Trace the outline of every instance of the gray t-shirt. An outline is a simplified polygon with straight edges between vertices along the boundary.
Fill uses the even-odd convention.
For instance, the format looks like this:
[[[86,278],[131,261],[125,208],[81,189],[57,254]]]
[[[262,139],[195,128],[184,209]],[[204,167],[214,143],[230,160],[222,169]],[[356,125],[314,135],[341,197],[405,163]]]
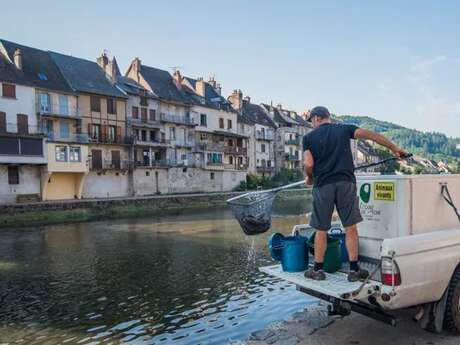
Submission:
[[[314,160],[313,174],[314,186],[319,186],[340,181],[345,181],[356,182],[350,139],[354,139],[354,134],[358,127],[354,125],[342,124],[324,123],[303,137],[303,151],[309,150],[312,153]]]

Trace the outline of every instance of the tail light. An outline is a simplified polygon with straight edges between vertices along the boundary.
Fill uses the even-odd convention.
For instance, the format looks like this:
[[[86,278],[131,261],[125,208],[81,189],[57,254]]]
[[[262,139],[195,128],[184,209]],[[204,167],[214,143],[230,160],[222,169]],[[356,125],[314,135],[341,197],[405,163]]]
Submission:
[[[391,286],[397,286],[401,285],[401,277],[400,273],[399,268],[396,262],[390,258],[386,257],[385,257],[381,259],[381,280],[384,285]]]

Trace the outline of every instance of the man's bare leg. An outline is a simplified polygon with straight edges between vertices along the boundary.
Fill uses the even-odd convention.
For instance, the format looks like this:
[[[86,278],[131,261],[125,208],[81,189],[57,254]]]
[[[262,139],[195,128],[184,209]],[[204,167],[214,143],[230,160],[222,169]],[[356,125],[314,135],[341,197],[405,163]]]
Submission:
[[[348,253],[350,262],[357,261],[358,261],[359,242],[357,225],[356,224],[351,226],[346,227],[346,246]]]
[[[315,235],[314,246],[314,253],[315,263],[322,263],[324,262],[324,258],[327,246],[327,231],[316,231]]]

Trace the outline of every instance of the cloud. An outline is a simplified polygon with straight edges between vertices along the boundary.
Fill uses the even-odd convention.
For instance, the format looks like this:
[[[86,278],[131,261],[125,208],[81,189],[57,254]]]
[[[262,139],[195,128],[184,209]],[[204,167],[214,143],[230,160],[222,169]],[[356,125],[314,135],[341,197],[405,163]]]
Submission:
[[[439,55],[434,57],[428,58],[417,58],[417,60],[412,66],[411,64],[410,70],[414,78],[418,80],[431,78],[435,66],[446,61],[447,61],[447,57],[443,55]]]

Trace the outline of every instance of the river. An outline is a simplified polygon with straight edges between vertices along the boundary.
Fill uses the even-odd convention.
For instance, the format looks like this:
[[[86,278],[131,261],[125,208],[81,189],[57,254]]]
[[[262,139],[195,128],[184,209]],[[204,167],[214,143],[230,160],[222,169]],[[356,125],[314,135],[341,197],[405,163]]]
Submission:
[[[230,341],[243,339],[251,332],[265,327],[273,321],[281,320],[314,301],[290,285],[264,275],[257,271],[258,266],[272,264],[267,248],[267,238],[274,231],[289,234],[294,224],[304,223],[308,202],[283,202],[278,203],[273,221],[273,231],[256,237],[245,237],[228,209],[178,212],[161,216],[4,230],[0,231],[0,343],[17,344],[95,344],[103,343],[150,344],[224,344]]]

